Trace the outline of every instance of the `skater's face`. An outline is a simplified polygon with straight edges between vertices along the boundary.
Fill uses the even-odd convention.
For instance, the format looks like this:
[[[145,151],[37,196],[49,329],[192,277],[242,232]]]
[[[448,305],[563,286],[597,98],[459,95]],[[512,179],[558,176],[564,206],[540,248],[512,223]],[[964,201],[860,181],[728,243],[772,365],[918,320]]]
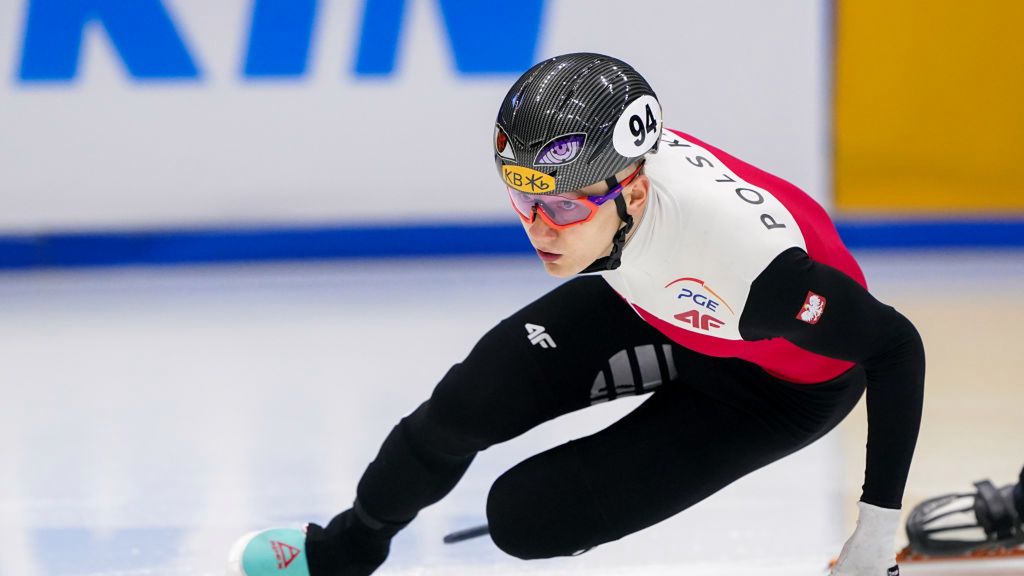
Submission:
[[[523,224],[531,243],[536,250],[548,273],[556,277],[569,277],[579,273],[597,259],[611,255],[613,237],[623,224],[617,213],[615,202],[606,202],[598,208],[593,218],[585,223],[559,229],[552,227],[539,217]],[[650,182],[646,175],[639,174],[623,188],[622,195],[627,205],[627,211],[633,218],[635,222],[639,222],[648,198]],[[599,182],[581,189],[582,193],[589,196],[599,196],[608,192],[607,183]],[[624,180],[637,168],[635,164],[616,174],[617,179]]]

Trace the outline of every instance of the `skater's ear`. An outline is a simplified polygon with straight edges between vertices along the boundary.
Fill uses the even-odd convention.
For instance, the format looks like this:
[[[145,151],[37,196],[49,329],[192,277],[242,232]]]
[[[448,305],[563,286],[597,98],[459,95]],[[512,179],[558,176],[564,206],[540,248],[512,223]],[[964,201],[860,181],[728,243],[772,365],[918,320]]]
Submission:
[[[623,189],[623,196],[626,202],[627,208],[627,212],[634,217],[638,217],[642,212],[650,194],[651,183],[649,179],[645,174],[641,173],[628,185]]]

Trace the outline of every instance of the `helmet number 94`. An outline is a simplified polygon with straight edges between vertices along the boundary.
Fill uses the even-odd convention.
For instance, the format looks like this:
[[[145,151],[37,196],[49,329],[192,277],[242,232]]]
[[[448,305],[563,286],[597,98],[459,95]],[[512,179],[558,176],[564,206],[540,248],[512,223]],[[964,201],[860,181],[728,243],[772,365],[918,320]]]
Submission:
[[[628,158],[636,158],[646,153],[656,145],[660,137],[663,119],[661,108],[656,98],[652,95],[646,94],[628,104],[616,121],[612,139],[615,150],[622,156]]]
[[[634,143],[637,147],[643,146],[647,133],[653,133],[657,135],[658,131],[658,122],[651,108],[650,104],[645,105],[645,117],[643,120],[639,114],[632,115],[629,120],[629,130],[635,138]]]

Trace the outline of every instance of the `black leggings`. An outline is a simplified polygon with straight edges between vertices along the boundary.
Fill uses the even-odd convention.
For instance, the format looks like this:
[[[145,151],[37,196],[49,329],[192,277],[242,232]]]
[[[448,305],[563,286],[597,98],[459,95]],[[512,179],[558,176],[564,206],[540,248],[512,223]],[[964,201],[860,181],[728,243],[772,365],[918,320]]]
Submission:
[[[817,385],[795,385],[775,379],[754,365],[741,360],[707,357],[678,346],[641,320],[601,278],[587,277],[569,281],[500,323],[480,340],[465,361],[452,367],[426,402],[395,426],[358,485],[357,499],[367,515],[395,526],[411,520],[419,510],[441,499],[457,484],[478,451],[517,436],[554,417],[622,396],[654,392],[641,406],[603,430],[543,452],[511,468],[495,481],[486,504],[492,539],[505,552],[524,559],[569,555],[625,536],[673,516],[748,473],[804,447],[828,432],[853,408],[864,390],[864,372],[856,367],[835,380]]]

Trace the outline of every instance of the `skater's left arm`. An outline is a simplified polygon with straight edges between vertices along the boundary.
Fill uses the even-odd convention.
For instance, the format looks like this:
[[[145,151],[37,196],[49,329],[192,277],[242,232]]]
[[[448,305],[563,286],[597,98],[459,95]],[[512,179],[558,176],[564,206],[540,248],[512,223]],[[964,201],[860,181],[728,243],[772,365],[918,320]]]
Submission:
[[[747,340],[782,337],[805,349],[829,357],[854,362],[862,366],[866,373],[868,422],[867,463],[861,501],[861,521],[848,549],[855,539],[888,539],[887,548],[891,550],[906,482],[920,424],[923,399],[925,363],[923,344],[917,331],[908,319],[891,307],[878,301],[861,285],[839,270],[812,260],[803,250],[792,248],[779,255],[754,281],[740,323],[740,334]]]

